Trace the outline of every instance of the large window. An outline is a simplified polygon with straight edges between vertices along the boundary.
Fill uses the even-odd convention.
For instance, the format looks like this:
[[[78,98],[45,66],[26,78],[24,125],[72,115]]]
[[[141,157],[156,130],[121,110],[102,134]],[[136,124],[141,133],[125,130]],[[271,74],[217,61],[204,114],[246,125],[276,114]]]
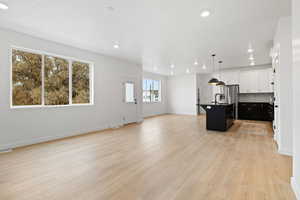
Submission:
[[[12,50],[12,85],[13,89],[12,94],[12,104],[16,106],[22,106],[26,105],[30,106],[37,105],[41,105],[42,101],[41,95],[42,93],[42,56],[37,54],[25,52],[17,50]]]
[[[143,81],[143,102],[160,102],[161,100],[161,81],[157,80],[153,80],[145,79]]]
[[[89,64],[75,61],[75,62],[72,63],[72,100],[74,104],[85,104],[90,103],[90,71]]]
[[[68,105],[69,103],[69,64],[67,60],[65,59],[49,56],[45,56],[44,59],[45,59],[44,70],[45,71],[44,76],[44,86],[45,92],[44,90],[45,105]]]
[[[92,64],[88,62],[83,62],[72,59],[52,55],[45,53],[33,53],[33,52],[15,48],[17,49],[12,49],[12,92],[11,103],[12,107],[37,106],[52,106],[83,105],[88,105],[92,104],[92,92],[91,88],[92,80],[91,81]]]

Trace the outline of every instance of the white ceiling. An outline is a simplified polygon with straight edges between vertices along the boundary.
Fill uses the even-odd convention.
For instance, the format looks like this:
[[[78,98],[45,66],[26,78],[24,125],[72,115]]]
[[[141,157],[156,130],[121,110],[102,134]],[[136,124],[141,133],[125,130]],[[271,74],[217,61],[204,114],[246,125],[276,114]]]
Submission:
[[[200,68],[203,62],[211,69],[208,57],[213,53],[217,53],[217,59],[222,59],[225,67],[245,66],[249,65],[247,49],[250,42],[253,46],[256,65],[270,63],[269,52],[278,19],[282,16],[290,16],[291,5],[290,0],[47,0],[1,0],[9,5],[9,10],[0,12],[0,26],[35,36],[92,51],[125,59],[142,64],[145,70],[154,72],[154,66],[158,66],[156,73],[170,75],[170,64],[175,63],[175,74],[185,73],[187,67],[194,71],[206,72]],[[206,9],[210,10],[213,14],[207,18],[200,18],[200,12]],[[120,49],[114,49],[113,46],[116,41],[120,44]],[[199,66],[192,65],[196,58],[200,62]]]

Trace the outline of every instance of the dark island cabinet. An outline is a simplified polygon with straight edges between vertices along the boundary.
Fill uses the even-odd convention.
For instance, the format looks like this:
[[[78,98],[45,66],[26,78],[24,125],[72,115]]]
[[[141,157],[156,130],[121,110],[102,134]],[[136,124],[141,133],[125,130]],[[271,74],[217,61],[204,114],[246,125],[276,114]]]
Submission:
[[[273,121],[274,119],[274,106],[272,105],[273,104],[261,102],[263,103],[257,102],[240,102],[239,105],[239,111],[238,113],[239,119],[244,120],[250,120],[269,121]]]
[[[205,109],[206,111],[206,126],[207,130],[220,131],[226,131],[233,125],[234,121],[234,105],[232,104],[201,104],[201,107]]]

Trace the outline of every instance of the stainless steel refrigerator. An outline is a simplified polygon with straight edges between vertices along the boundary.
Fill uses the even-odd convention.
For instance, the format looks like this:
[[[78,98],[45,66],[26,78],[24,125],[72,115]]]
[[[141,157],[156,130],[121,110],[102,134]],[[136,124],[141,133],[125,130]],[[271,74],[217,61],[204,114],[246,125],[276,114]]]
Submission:
[[[234,104],[234,119],[238,120],[238,112],[239,96],[239,85],[227,85],[224,87],[224,91],[225,99],[226,103],[230,104]]]

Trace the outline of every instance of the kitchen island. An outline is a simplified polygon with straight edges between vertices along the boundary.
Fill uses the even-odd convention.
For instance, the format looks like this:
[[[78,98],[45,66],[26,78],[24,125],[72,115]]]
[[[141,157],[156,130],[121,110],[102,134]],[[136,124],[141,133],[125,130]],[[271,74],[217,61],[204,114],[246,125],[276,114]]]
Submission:
[[[209,104],[200,104],[201,107],[206,110],[206,126],[207,130],[222,131],[226,131],[233,125],[234,119],[234,104],[216,104],[213,103]]]

